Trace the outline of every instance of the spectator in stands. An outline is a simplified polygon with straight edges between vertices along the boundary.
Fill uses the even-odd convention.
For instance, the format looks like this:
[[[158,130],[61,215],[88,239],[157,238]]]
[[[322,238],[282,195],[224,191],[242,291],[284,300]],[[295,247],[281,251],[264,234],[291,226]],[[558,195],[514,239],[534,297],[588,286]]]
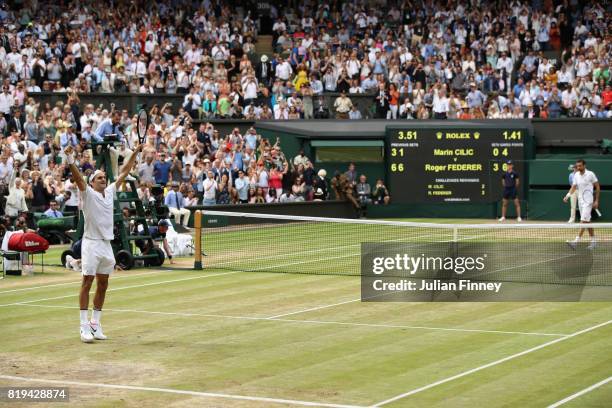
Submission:
[[[303,176],[299,175],[295,179],[293,184],[291,188],[290,201],[305,201],[305,196],[306,192],[305,188],[305,184]]]
[[[171,186],[172,190],[167,194],[164,200],[164,204],[168,209],[171,215],[174,216],[176,225],[181,225],[188,230],[188,226],[191,212],[186,207],[185,199],[183,195],[179,190],[180,184],[178,181],[172,181]],[[181,224],[181,216],[183,218]]]
[[[249,184],[248,180],[245,176],[244,170],[238,170],[238,178],[235,179],[234,183],[234,187],[237,193],[239,202],[245,205],[248,201],[248,192]]]
[[[154,167],[154,174],[155,182],[160,185],[165,186],[168,182],[170,173],[171,163],[166,160],[166,152],[162,151],[159,155],[159,159],[155,162]]]
[[[357,183],[357,174],[355,164],[351,162],[352,163],[349,163],[348,169],[344,174],[348,183],[352,186],[355,186]]]
[[[342,91],[340,96],[335,100],[334,104],[334,108],[336,111],[336,119],[349,119],[349,112],[353,106],[352,102],[348,96],[346,95],[346,91]]]
[[[63,217],[63,214],[59,210],[59,206],[57,201],[55,200],[51,200],[50,203],[50,208],[43,213],[48,217],[53,218],[59,218]]]
[[[5,214],[12,218],[17,217],[20,213],[29,211],[25,199],[25,191],[22,185],[22,179],[13,175],[9,188],[9,193],[6,201]],[[16,171],[11,174],[15,175]]]
[[[371,197],[371,193],[372,193],[370,185],[367,182],[366,176],[362,174],[359,178],[359,182],[356,185],[355,189],[360,204],[362,208],[366,206],[372,202]]]
[[[153,162],[153,156],[154,155],[150,154],[145,157],[145,162],[140,164],[137,169],[137,172],[139,177],[140,183],[148,183],[152,184],[156,182],[156,180],[154,176],[156,168]]]
[[[325,169],[318,170],[317,176],[314,180],[313,185],[313,201],[323,201],[328,199],[329,193],[329,186],[326,177],[327,173]]]
[[[220,181],[218,184],[216,198],[216,204],[225,205],[230,204],[231,194],[231,186],[228,174],[225,173],[220,176]]]
[[[218,186],[216,181],[214,175],[213,171],[208,170],[206,179],[203,182],[203,205],[205,206],[216,205],[216,195],[218,190]]]
[[[358,120],[362,119],[362,115],[361,113],[356,105],[353,105],[349,113],[349,119],[354,120]]]
[[[304,149],[300,149],[298,155],[295,156],[293,162],[293,166],[297,168],[299,165],[305,166],[310,162],[309,158],[305,155]]]
[[[54,198],[58,190],[54,188],[54,182],[47,177],[44,180],[39,171],[33,171],[31,175],[32,179],[31,183],[29,186],[29,190],[27,195],[30,201],[30,207],[33,212],[42,212],[46,210],[52,198]]]

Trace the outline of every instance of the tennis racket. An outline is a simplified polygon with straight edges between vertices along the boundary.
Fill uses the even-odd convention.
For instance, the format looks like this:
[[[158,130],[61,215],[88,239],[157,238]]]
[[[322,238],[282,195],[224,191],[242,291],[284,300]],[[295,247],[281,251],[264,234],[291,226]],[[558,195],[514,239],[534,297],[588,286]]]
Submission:
[[[592,209],[592,207],[594,200],[593,191],[589,190],[585,190],[581,195],[582,199],[582,203],[586,206],[591,207],[591,216],[593,219],[597,219],[601,217],[602,217],[602,213],[597,209]]]
[[[592,207],[594,201],[593,192],[589,190],[585,190],[582,195],[582,199],[584,204]],[[596,219],[602,217],[602,212],[598,209],[592,209],[592,218]]]
[[[139,144],[140,145],[144,144],[146,140],[146,135],[148,130],[149,120],[148,114],[145,109],[140,109],[137,116],[137,133]],[[138,157],[138,163],[137,172],[139,171],[138,169],[142,163],[143,153],[141,150]]]
[[[593,191],[589,190],[584,190],[581,196],[582,200],[582,203],[587,206],[592,206],[593,204],[594,199],[593,195]]]
[[[146,140],[146,136],[148,128],[149,122],[148,114],[145,109],[141,109],[138,113],[137,120],[137,130],[139,142],[140,144],[144,144]]]

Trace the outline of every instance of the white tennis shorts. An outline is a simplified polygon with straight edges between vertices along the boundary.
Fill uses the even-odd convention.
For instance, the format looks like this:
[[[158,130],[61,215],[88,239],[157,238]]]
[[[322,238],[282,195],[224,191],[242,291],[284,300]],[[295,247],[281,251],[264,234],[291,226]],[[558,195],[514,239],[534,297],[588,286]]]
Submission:
[[[580,219],[583,222],[590,222],[591,220],[592,207],[592,203],[587,204],[581,199],[579,199],[579,203]]]
[[[105,274],[109,275],[113,272],[115,264],[115,259],[110,241],[106,240],[94,240],[86,238],[83,238],[81,251],[82,255],[81,259],[82,263],[82,275],[89,276],[94,276],[97,274]]]

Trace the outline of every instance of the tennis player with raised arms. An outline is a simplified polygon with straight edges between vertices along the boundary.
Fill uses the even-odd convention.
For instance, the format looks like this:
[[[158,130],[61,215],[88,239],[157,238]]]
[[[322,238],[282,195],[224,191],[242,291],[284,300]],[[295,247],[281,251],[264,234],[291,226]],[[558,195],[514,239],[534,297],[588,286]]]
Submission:
[[[576,191],[578,192],[578,203],[581,220],[581,224],[589,224],[591,221],[591,212],[599,208],[600,189],[600,185],[596,176],[592,171],[586,169],[586,162],[581,159],[576,161],[576,171],[573,178],[573,185],[562,201],[567,202]],[[581,228],[578,235],[573,241],[568,241],[568,245],[575,250],[584,233],[585,228]],[[591,241],[587,249],[593,249],[597,246],[594,230],[593,228],[587,228]]]
[[[117,185],[121,185],[130,172],[143,145],[139,144],[114,182],[107,186],[106,174],[100,170],[96,170],[89,178],[89,185],[86,184],[79,170],[75,165],[74,152],[70,146],[65,149],[65,153],[70,170],[81,193],[81,204],[84,217],[84,231],[82,239],[82,272],[83,278],[79,296],[80,310],[80,337],[82,342],[91,343],[94,339],[103,340],[107,338],[103,333],[100,321],[108,283],[109,275],[113,272],[115,265],[115,259],[111,244],[114,237],[113,228],[113,213],[114,197]],[[93,313],[90,321],[88,318],[89,292],[95,276],[97,285],[93,303]]]

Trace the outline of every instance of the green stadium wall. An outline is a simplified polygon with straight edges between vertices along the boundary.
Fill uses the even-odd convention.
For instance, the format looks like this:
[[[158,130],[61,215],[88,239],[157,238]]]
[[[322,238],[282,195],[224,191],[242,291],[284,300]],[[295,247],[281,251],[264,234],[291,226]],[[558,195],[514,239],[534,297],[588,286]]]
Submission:
[[[530,161],[530,166],[529,183],[531,188],[538,188],[538,186],[569,186],[569,172],[568,167],[575,162],[576,158],[581,156],[576,156],[572,159],[569,158],[565,159],[538,159]],[[601,185],[605,187],[612,186],[612,177],[608,176],[612,174],[612,159],[592,158],[586,158],[587,168],[595,173],[599,176]]]
[[[562,201],[568,190],[530,189],[530,199],[529,218],[537,220],[568,220],[570,213],[570,205]],[[597,221],[612,222],[612,191],[602,191],[600,199],[601,211],[603,217]]]

